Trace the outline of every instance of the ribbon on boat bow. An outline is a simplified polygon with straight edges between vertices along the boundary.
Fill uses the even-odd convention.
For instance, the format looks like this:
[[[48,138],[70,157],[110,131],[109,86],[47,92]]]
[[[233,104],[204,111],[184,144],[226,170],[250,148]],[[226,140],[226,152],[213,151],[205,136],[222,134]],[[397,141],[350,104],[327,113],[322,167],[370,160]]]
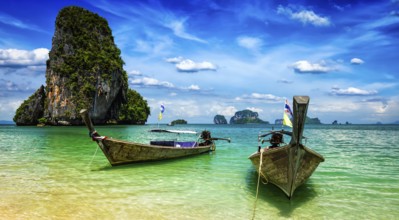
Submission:
[[[94,131],[90,133],[89,131],[89,136],[91,137],[93,141],[95,141],[107,139],[107,136],[100,136],[95,129]]]

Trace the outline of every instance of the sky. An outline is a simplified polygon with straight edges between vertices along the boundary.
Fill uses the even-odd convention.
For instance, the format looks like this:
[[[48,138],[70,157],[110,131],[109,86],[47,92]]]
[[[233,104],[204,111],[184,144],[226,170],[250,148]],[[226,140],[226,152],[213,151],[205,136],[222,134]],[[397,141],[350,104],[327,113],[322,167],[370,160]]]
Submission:
[[[157,0],[141,1],[69,0],[59,1],[3,0],[0,10],[0,120],[12,120],[19,105],[45,83],[46,60],[51,49],[56,17],[59,11],[66,6],[80,6],[105,18],[111,29],[117,46],[125,63],[124,68],[128,74],[129,87],[139,92],[147,101],[152,111],[147,123],[157,123],[161,103],[165,106],[162,122],[167,123],[176,119],[184,119],[190,123],[213,123],[213,117],[217,114],[224,115],[228,121],[237,111],[248,109],[259,113],[259,118],[272,123],[283,116],[284,104],[286,98],[291,104],[294,95],[307,95],[311,98],[307,116],[320,119],[322,123],[329,124],[336,120],[340,123],[350,122],[356,124],[392,123],[399,120],[399,0],[357,1],[332,0],[328,1],[281,1],[201,0],[181,1]]]

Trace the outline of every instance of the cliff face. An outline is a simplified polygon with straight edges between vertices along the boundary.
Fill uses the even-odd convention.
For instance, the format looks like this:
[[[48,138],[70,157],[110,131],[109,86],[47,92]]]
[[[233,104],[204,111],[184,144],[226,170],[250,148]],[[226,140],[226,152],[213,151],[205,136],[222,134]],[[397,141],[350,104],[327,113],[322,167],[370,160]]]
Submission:
[[[123,62],[120,56],[120,51],[115,45],[111,31],[106,20],[101,17],[82,8],[76,7],[66,7],[60,11],[57,17],[55,31],[46,71],[47,95],[46,107],[44,114],[50,124],[58,124],[58,121],[66,121],[72,124],[82,124],[78,112],[83,108],[90,109],[91,116],[94,123],[104,123],[108,120],[117,119],[119,109],[122,103],[126,103],[127,81],[127,75],[123,68]]]
[[[34,125],[38,124],[38,119],[42,118],[43,116],[44,108],[45,96],[46,98],[44,86],[41,86],[37,91],[21,104],[21,105],[18,109],[13,119],[17,126],[18,125]]]
[[[46,76],[46,87],[41,86],[40,95],[34,94],[18,108],[14,120],[19,125],[35,125],[41,117],[41,123],[56,125],[79,125],[83,123],[79,114],[80,110],[84,108],[89,109],[91,118],[95,124],[114,123],[143,124],[147,121],[150,110],[142,96],[133,90],[128,90],[127,74],[123,69],[123,61],[120,56],[121,52],[115,45],[111,30],[106,20],[98,15],[79,7],[70,6],[61,10],[56,18],[55,31],[52,41],[52,46],[47,63]]]
[[[257,112],[253,112],[250,110],[243,110],[235,113],[235,114],[230,120],[230,124],[238,124],[257,123],[266,123],[268,124],[270,122],[264,121],[258,118],[258,114]]]
[[[216,115],[214,118],[214,124],[227,124],[227,120],[226,120],[225,116],[221,115]]]

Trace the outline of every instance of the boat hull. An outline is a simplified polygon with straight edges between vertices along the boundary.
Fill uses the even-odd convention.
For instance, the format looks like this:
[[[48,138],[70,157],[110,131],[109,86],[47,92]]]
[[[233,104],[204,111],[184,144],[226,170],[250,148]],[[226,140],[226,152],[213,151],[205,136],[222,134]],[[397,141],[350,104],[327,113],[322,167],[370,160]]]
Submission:
[[[324,158],[319,154],[303,145],[297,148],[289,144],[284,146],[276,148],[267,149],[263,152],[261,169],[259,170],[261,154],[260,152],[256,152],[249,157],[249,158],[259,174],[265,180],[277,186],[290,198],[291,198],[295,190],[309,178],[318,166],[320,162],[324,162]]]
[[[152,145],[136,143],[132,142],[128,142],[115,139],[105,139],[103,140],[96,140],[99,146],[110,163],[113,166],[131,163],[162,160],[184,157],[200,154],[204,153],[209,152],[215,149],[214,143],[205,146],[185,147],[171,147]]]

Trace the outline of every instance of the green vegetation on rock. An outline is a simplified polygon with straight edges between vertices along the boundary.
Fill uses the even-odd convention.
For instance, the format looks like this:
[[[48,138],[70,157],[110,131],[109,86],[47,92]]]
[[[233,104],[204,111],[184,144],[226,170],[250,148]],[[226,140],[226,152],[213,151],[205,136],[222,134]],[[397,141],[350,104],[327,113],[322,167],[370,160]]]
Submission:
[[[146,100],[144,100],[142,96],[137,92],[131,89],[129,89],[127,95],[127,103],[122,105],[119,114],[118,123],[121,124],[145,124],[149,115],[150,115],[150,108],[149,108]]]
[[[83,123],[79,114],[80,110],[84,108],[89,110],[92,121],[96,124],[115,123],[144,124],[147,120],[150,110],[146,102],[140,94],[132,90],[128,90],[128,79],[127,74],[123,67],[124,63],[121,57],[121,52],[115,44],[108,22],[102,17],[83,8],[72,6],[61,9],[57,16],[55,24],[55,30],[52,42],[52,47],[46,65],[46,87],[43,95],[29,98],[17,111],[14,120],[18,125],[31,125],[39,122],[54,125],[79,125]]]
[[[253,111],[246,109],[248,110],[244,110],[236,112],[234,116],[230,119],[230,124],[239,124],[258,123],[262,123],[269,124],[269,122],[268,121],[264,121],[258,118],[258,113],[256,112],[251,112]]]
[[[121,53],[114,43],[114,38],[106,20],[98,15],[80,7],[71,6],[62,9],[59,13],[56,20],[56,32],[53,39],[53,46],[50,52],[50,61],[47,68],[53,70],[49,73],[56,73],[62,78],[66,79],[64,87],[71,93],[71,98],[70,102],[77,106],[74,113],[78,112],[83,108],[91,108],[97,91],[101,85],[102,81],[109,85],[113,79],[112,74],[121,75],[125,93],[127,90],[127,74],[123,69],[124,62],[120,56]],[[52,85],[50,76],[46,80],[47,85]]]
[[[182,124],[188,124],[186,123],[188,122],[183,119],[178,119],[173,121],[172,120],[171,125]]]

